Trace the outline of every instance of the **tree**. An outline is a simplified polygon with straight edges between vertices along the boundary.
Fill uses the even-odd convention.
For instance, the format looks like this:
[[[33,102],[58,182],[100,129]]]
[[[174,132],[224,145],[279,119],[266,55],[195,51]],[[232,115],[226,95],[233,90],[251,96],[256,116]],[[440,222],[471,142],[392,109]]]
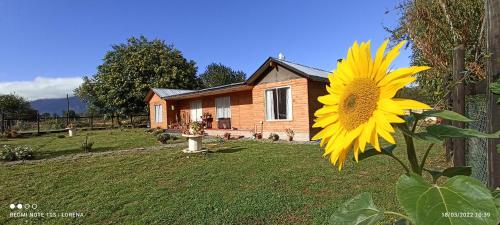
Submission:
[[[8,116],[31,116],[36,115],[36,111],[31,107],[30,103],[23,98],[23,97],[15,95],[16,94],[9,94],[5,95],[0,95],[0,113],[2,113]]]
[[[471,83],[476,82],[485,78],[485,60],[487,56],[485,49],[484,35],[484,0],[463,0],[459,1],[449,0],[404,0],[396,9],[401,16],[396,27],[387,29],[391,34],[391,39],[395,41],[408,40],[411,45],[412,55],[412,64],[421,65],[430,65],[432,69],[422,73],[418,77],[418,86],[433,103],[441,102],[455,84],[451,83],[452,52],[453,48],[460,44],[465,44],[465,53],[466,66],[465,83]]]
[[[158,39],[150,41],[142,36],[138,38],[132,37],[125,44],[112,45],[112,50],[106,53],[103,60],[103,64],[98,66],[98,72],[92,77],[84,77],[84,81],[82,85],[75,90],[75,94],[88,104],[90,110],[98,111],[102,113],[109,113],[128,114],[144,112],[146,108],[144,98],[149,90],[153,87],[187,89],[192,89],[200,87],[200,81],[196,76],[197,68],[194,61],[185,59],[180,51]]]
[[[213,64],[208,65],[205,71],[201,75],[200,73],[200,78],[202,82],[205,87],[212,87],[230,84],[245,81],[246,75],[243,71],[236,71],[228,67],[221,64],[211,63]]]

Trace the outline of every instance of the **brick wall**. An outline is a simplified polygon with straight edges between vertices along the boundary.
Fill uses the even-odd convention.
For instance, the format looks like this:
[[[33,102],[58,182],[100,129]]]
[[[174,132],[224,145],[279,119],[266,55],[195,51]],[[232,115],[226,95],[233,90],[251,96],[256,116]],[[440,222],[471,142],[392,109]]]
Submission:
[[[167,115],[167,110],[168,110],[167,106],[166,101],[162,99],[156,94],[154,94],[151,98],[149,102],[149,115],[151,128],[156,128],[158,127],[163,128],[167,128],[167,119],[166,121]],[[162,117],[163,119],[161,123],[156,123],[155,120],[155,105],[162,105]]]
[[[200,100],[202,101],[202,113],[208,112],[214,117],[216,116],[215,99],[218,97],[230,96],[231,106],[231,123],[232,127],[241,130],[253,130],[253,116],[252,91],[240,91],[230,93],[204,97],[181,100],[178,102],[181,117],[186,120],[190,120],[190,102]],[[217,121],[214,120],[212,125],[215,129],[217,126]]]

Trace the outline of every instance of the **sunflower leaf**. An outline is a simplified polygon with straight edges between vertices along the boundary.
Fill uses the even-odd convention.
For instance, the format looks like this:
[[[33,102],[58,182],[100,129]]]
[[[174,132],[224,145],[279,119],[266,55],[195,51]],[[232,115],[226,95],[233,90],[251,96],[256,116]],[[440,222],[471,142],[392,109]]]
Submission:
[[[385,147],[381,148],[381,150],[380,152],[377,150],[373,148],[366,150],[358,155],[358,160],[360,161],[373,156],[380,155],[387,155],[392,156],[393,154],[393,152],[397,145],[392,145]],[[353,160],[355,160],[354,157]]]
[[[476,179],[466,176],[455,176],[449,179],[441,186],[428,184],[422,177],[415,174],[401,176],[397,183],[397,194],[398,200],[406,211],[416,224],[430,224],[453,225],[471,224],[480,225],[492,225],[497,224],[498,213],[493,196],[487,188]]]
[[[467,166],[458,166],[454,167],[450,167],[446,169],[442,172],[443,176],[449,177],[449,178],[460,175],[466,176],[470,176],[472,171],[471,172],[471,167]]]
[[[495,94],[500,95],[500,80],[497,80],[497,81],[490,84],[490,91]],[[500,103],[500,98],[498,98],[497,101],[497,103]]]
[[[427,132],[428,133],[433,136],[435,136],[441,139],[442,138],[453,138],[468,137],[489,138],[499,138],[500,136],[499,132],[494,133],[490,134],[485,133],[472,129],[468,129],[460,128],[448,125],[433,125],[426,128]]]
[[[429,110],[431,111],[426,111],[420,114],[416,113],[414,113],[415,117],[419,119],[423,119],[427,117],[437,117],[448,120],[464,122],[470,122],[474,121],[458,113],[452,111],[446,110]]]
[[[397,126],[398,129],[405,134],[417,139],[433,143],[437,144],[441,144],[442,143],[444,139],[439,137],[439,136],[434,135],[427,132],[424,132],[414,133],[409,130],[408,127],[404,126]]]
[[[331,216],[329,220],[329,224],[336,225],[372,225],[376,224],[384,218],[384,211],[376,207],[373,201],[371,194],[367,193],[362,193],[352,198],[340,206]]]

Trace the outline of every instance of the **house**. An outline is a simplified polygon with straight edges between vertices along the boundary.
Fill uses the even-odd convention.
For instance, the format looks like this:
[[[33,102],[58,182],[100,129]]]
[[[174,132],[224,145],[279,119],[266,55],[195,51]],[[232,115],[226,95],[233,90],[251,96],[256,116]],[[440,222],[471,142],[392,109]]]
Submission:
[[[326,94],[325,86],[328,81],[327,77],[329,72],[276,58],[270,57],[244,82],[198,90],[187,90],[152,88],[144,99],[149,105],[151,127],[172,128],[180,122],[201,121],[204,114],[210,114],[213,119],[208,121],[206,132],[210,135],[222,135],[228,131],[233,136],[243,135],[249,138],[253,132],[262,132],[265,139],[270,133],[277,133],[281,139],[286,139],[285,129],[290,127],[295,133],[294,140],[305,141],[311,139],[319,130],[312,127],[315,111],[321,106],[316,97]]]

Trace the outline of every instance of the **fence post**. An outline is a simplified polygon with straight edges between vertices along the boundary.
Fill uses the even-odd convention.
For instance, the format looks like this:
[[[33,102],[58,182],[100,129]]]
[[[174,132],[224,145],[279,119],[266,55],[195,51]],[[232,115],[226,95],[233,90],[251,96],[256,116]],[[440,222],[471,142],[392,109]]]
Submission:
[[[111,116],[112,121],[111,122],[111,129],[115,128],[114,127],[114,113],[112,113]]]
[[[130,119],[131,127],[133,128],[134,127],[133,120],[133,115],[130,115]]]
[[[93,121],[94,117],[93,116],[93,111],[90,116],[90,129],[93,130]]]
[[[461,114],[465,114],[465,89],[463,77],[464,77],[465,65],[465,54],[464,45],[459,45],[453,49],[453,83],[455,86],[453,93],[453,111]],[[453,160],[454,166],[465,166],[465,138],[453,138]],[[455,120],[452,124],[458,127],[463,128],[465,127],[463,122],[455,122]]]
[[[488,55],[491,55],[487,59],[487,101],[487,131],[491,133],[500,130],[500,106],[497,102],[499,95],[491,92],[489,88],[490,84],[500,79],[500,1],[496,0],[486,0],[486,13],[485,11],[486,18],[486,47]],[[500,139],[489,139],[487,144],[488,158],[489,186],[494,187],[500,187],[500,155],[496,150],[496,146],[500,144]]]
[[[38,111],[37,114],[37,134],[40,134],[40,115]]]
[[[4,133],[5,131],[5,115],[3,112],[0,114],[1,118],[1,126],[0,124],[1,132]]]

